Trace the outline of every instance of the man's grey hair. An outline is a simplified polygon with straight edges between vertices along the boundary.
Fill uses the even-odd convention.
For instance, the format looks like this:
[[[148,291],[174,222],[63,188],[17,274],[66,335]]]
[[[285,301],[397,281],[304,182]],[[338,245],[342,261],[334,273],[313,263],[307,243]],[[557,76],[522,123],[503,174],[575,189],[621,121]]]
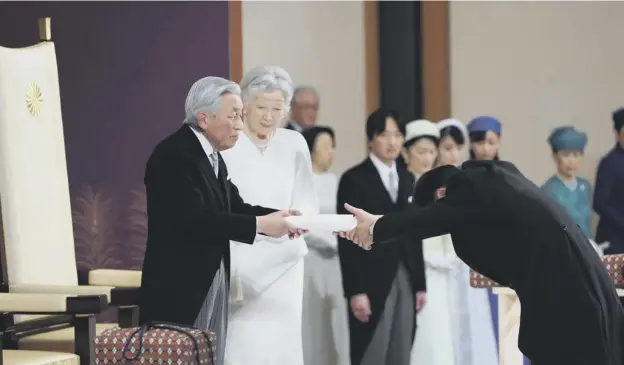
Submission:
[[[287,71],[280,67],[276,66],[261,66],[252,69],[245,74],[240,84],[242,91],[242,99],[245,104],[249,103],[256,95],[269,92],[281,91],[284,95],[284,99],[287,109],[290,104],[293,94],[293,83],[291,78]]]
[[[191,87],[187,95],[185,103],[185,116],[184,123],[195,129],[199,128],[197,124],[197,113],[202,112],[207,112],[213,117],[221,107],[222,96],[228,94],[241,95],[241,89],[239,85],[232,81],[223,78],[209,76],[211,77],[205,77],[195,82]]]
[[[320,98],[316,88],[306,85],[299,85],[301,86],[297,86],[294,90],[293,97],[290,103],[290,106],[293,107],[295,106],[297,97],[299,94],[306,93],[314,94],[316,97],[318,102],[319,100],[320,102]]]

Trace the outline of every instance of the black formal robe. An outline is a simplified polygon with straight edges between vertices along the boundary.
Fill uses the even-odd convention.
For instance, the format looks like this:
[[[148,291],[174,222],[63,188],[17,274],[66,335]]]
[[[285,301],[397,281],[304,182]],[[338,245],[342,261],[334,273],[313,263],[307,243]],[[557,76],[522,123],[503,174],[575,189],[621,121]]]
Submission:
[[[227,178],[227,168],[219,154],[219,177],[215,176],[213,168],[197,137],[188,126],[184,126],[156,146],[147,163],[145,174],[145,182],[147,198],[148,232],[146,252],[143,266],[140,296],[140,323],[151,320],[166,321],[193,326],[222,258],[229,278],[230,240],[252,244],[256,234],[256,216],[268,214],[276,210],[245,204],[235,186]]]
[[[369,322],[363,323],[354,317],[349,304],[348,308],[349,316],[351,364],[359,364],[371,340],[380,317],[383,312],[385,303],[398,269],[400,261],[404,264],[409,274],[414,293],[426,290],[425,270],[421,240],[403,239],[399,245],[378,246],[375,250],[365,251],[352,243],[340,238],[338,246],[345,295],[348,300],[354,295],[367,294],[370,300],[372,313]],[[345,202],[374,214],[384,214],[403,211],[411,200],[414,184],[414,176],[404,168],[397,166],[399,181],[398,201],[393,202],[373,162],[368,158],[347,171],[341,177],[338,188],[337,211],[342,214],[348,214],[344,208]]]
[[[558,204],[527,179],[510,163],[502,161],[468,161],[450,178],[444,198],[423,208],[415,207],[406,213],[387,214],[375,224],[373,251],[394,239],[405,236],[420,240],[450,232],[457,255],[474,269],[499,283],[515,290],[521,303],[521,319],[519,339],[519,349],[536,364],[621,365],[623,360],[622,349],[624,315],[615,288],[598,256],[581,230]]]

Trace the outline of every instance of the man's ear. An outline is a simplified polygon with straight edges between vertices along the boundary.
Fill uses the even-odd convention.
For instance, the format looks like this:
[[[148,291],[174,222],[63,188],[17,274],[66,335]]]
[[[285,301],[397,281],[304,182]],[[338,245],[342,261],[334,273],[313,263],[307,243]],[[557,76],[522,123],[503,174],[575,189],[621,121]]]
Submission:
[[[198,112],[196,115],[197,124],[200,129],[204,130],[208,127],[208,123],[211,117],[208,113],[204,112]]]

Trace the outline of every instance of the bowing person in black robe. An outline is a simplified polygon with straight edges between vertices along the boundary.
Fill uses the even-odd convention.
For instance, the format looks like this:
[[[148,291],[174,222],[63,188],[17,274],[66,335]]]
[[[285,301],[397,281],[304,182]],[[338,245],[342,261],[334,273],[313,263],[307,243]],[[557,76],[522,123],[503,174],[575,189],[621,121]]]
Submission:
[[[391,213],[383,216],[374,216],[358,208],[347,207],[358,218],[358,226],[352,231],[338,234],[366,248],[389,244],[401,237],[409,236],[413,241],[451,233],[456,254],[472,268],[501,284],[515,290],[521,303],[519,349],[536,365],[619,365],[623,363],[622,347],[624,323],[624,314],[614,286],[600,259],[583,233],[559,205],[548,197],[535,185],[523,176],[513,164],[503,161],[468,161],[463,164],[461,170],[451,166],[439,167],[424,175],[417,184],[415,199],[418,206],[406,212]]]

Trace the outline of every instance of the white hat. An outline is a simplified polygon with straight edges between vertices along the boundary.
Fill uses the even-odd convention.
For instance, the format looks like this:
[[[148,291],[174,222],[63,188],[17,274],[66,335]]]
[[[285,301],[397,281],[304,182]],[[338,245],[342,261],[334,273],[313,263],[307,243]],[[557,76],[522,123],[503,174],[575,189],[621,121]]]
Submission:
[[[423,119],[412,121],[406,124],[406,131],[405,140],[408,141],[412,140],[416,138],[425,136],[432,137],[438,139],[440,138],[440,131],[436,125],[436,123]]]
[[[468,131],[466,126],[460,121],[456,119],[450,118],[449,119],[445,119],[440,121],[436,123],[437,127],[440,131],[445,128],[450,127],[455,127],[459,129],[464,137],[465,140],[468,140]]]

